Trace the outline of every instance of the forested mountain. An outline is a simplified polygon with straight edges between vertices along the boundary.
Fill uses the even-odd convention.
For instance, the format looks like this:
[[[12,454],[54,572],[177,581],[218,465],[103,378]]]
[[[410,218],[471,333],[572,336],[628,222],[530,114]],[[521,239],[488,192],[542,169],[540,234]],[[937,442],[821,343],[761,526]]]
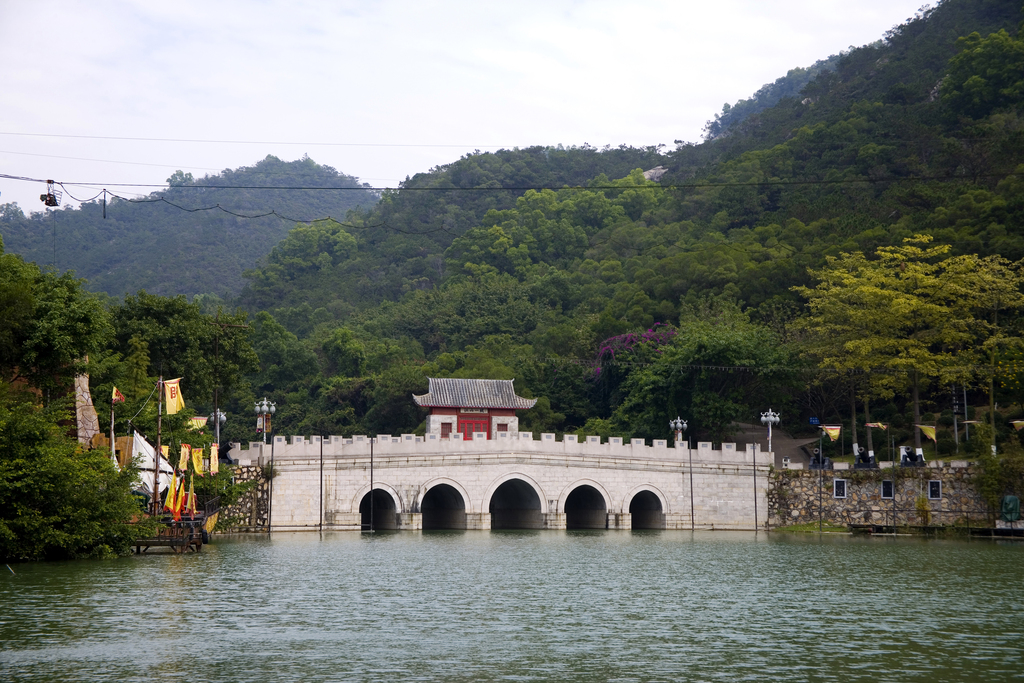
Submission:
[[[511,209],[528,188],[587,185],[597,176],[622,177],[637,167],[651,169],[666,160],[658,148],[597,148],[585,146],[566,148],[537,147],[474,154],[405,180],[398,190],[385,191],[378,205],[352,213],[344,225],[329,221],[297,228],[266,257],[264,266],[247,274],[252,282],[240,299],[249,310],[298,308],[292,317],[308,318],[308,312],[323,307],[331,319],[341,319],[353,311],[397,298],[414,289],[430,289],[446,280],[445,252],[454,238],[479,225],[488,211]]]
[[[289,163],[270,156],[252,166],[229,170],[197,180],[179,171],[168,179],[170,187],[137,200],[109,198],[104,212],[101,199],[84,203],[79,207],[25,215],[16,204],[0,205],[0,231],[7,250],[41,264],[54,264],[61,270],[73,270],[80,277],[87,277],[89,289],[119,296],[142,289],[159,294],[214,294],[221,297],[235,296],[242,287],[242,272],[261,258],[294,227],[296,221],[328,216],[343,216],[351,209],[374,204],[378,197],[353,178],[306,158]],[[342,188],[336,191],[259,189],[269,187]],[[272,211],[278,214],[253,218]]]
[[[834,71],[841,55],[832,55],[827,59],[819,60],[809,67],[805,68],[796,67],[783,76],[770,83],[766,84],[749,98],[740,100],[735,105],[725,104],[722,111],[706,123],[704,131],[705,140],[710,140],[729,133],[731,128],[737,126],[752,115],[773,106],[785,97],[796,97],[811,80],[825,70]]]
[[[950,247],[949,256],[1024,258],[1024,184],[1019,175],[1024,152],[1019,24],[1024,17],[1017,3],[949,0],[893,29],[880,42],[846,52],[796,94],[746,118],[725,136],[660,155],[657,150],[587,150],[590,159],[613,153],[626,165],[619,174],[606,162],[597,173],[522,173],[521,167],[557,159],[557,151],[540,149],[473,155],[409,180],[371,209],[352,213],[345,224],[322,222],[298,227],[252,272],[241,302],[252,311],[263,311],[259,329],[277,349],[258,380],[260,393],[277,391],[285,403],[300,405],[281,420],[298,431],[410,430],[420,418],[403,403],[410,392],[423,390],[426,375],[515,377],[525,393],[545,397],[524,420],[525,429],[584,429],[654,437],[677,412],[689,415],[699,434],[721,438],[734,418],[754,420],[761,403],[784,405],[789,413],[833,413],[851,390],[815,379],[813,336],[803,324],[807,305],[799,287],[813,286],[831,256],[899,247],[918,234]],[[905,386],[887,385],[880,410],[907,424]],[[946,411],[948,374],[927,379],[926,409]],[[659,183],[646,180],[641,171],[661,163],[671,170]],[[306,350],[301,376],[284,371]]]

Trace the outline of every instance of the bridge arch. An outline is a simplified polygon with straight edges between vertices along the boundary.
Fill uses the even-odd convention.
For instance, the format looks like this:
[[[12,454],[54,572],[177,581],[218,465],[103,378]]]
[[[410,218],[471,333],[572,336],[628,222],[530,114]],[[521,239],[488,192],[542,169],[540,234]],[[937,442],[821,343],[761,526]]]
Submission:
[[[400,513],[406,512],[400,495],[396,489],[390,485],[382,482],[378,481],[374,483],[374,489],[386,492],[393,500],[396,511]],[[363,484],[357,491],[353,499],[352,510],[359,510],[359,505],[370,489],[369,484]]]
[[[427,482],[422,488],[417,498],[415,507],[422,515],[422,530],[453,529],[467,529],[467,512],[471,510],[470,496],[463,486],[453,479],[442,477],[438,477]]]
[[[668,510],[667,499],[659,489],[649,484],[642,484],[632,489],[623,499],[622,512],[631,514],[631,529],[665,529],[665,514]]]
[[[564,489],[558,501],[558,511],[565,514],[566,529],[602,529],[607,528],[607,514],[612,511],[611,496],[602,484],[592,479],[582,479],[574,482]]]
[[[624,497],[622,503],[621,512],[625,513],[629,513],[629,508],[633,498],[639,493],[644,491],[648,491],[658,498],[663,512],[668,512],[668,499],[660,489],[652,484],[647,483],[634,486]]]
[[[415,510],[422,511],[422,502],[429,490],[439,485],[444,484],[452,487],[462,496],[467,511],[473,511],[471,507],[471,498],[464,486],[455,480],[448,477],[437,477],[427,481],[421,488],[416,500]]]
[[[579,479],[564,488],[558,500],[557,507],[557,512],[561,513],[565,513],[565,503],[568,497],[573,491],[581,486],[588,486],[596,490],[603,497],[605,505],[609,512],[612,511],[612,498],[605,487],[598,482],[592,479]]]
[[[360,513],[361,525],[365,530],[370,527],[370,507],[371,494],[373,501],[373,528],[379,530],[392,530],[398,528],[397,514],[405,512],[401,498],[396,489],[387,484],[375,482],[371,493],[369,484],[360,487],[353,501],[352,508]]]
[[[544,516],[548,510],[548,504],[544,493],[537,481],[525,474],[514,472],[499,477],[489,487],[481,502],[490,516],[492,529],[544,529]]]

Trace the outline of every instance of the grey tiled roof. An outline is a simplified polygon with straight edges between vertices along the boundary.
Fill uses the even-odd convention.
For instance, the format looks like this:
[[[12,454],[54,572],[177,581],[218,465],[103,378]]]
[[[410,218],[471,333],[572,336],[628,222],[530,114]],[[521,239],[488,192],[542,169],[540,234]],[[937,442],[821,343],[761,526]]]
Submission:
[[[515,394],[512,380],[465,379],[443,378],[429,378],[428,394],[412,396],[417,405],[427,407],[505,408],[510,409],[528,409],[535,405],[537,399],[526,399]]]

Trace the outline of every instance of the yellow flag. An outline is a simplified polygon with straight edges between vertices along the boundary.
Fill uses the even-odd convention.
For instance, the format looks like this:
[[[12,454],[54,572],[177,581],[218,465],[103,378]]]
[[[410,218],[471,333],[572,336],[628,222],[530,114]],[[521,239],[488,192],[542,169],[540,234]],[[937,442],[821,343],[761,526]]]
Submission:
[[[173,380],[165,380],[164,384],[166,411],[168,415],[176,414],[177,412],[185,407],[185,403],[181,394],[180,385],[181,377]]]
[[[930,439],[937,443],[936,438],[936,429],[934,426],[922,425],[917,425],[918,427],[925,436]]]
[[[192,457],[193,471],[197,473],[203,473],[203,447],[192,448]]]
[[[186,494],[184,487],[184,475],[179,483],[173,512],[175,520],[180,520],[180,515],[183,508]]]
[[[190,483],[189,487],[187,504],[185,509],[192,513],[196,513],[196,498],[194,492],[194,474],[190,478]]]
[[[209,418],[199,416],[201,417],[192,417],[189,421],[188,428],[192,430],[200,431],[206,427]]]
[[[164,508],[172,512],[175,510],[176,504],[177,484],[176,473],[172,473],[172,481],[167,494]]]
[[[169,463],[169,453],[170,445],[161,445],[161,451],[162,457]]]
[[[826,426],[821,427],[833,442],[838,439],[841,430],[841,426]]]
[[[1017,431],[1020,431],[1023,427],[1024,429],[1024,420],[1015,420],[1011,421],[1011,423]]]
[[[210,448],[211,449],[210,456],[210,472],[215,475],[219,473],[219,444],[213,443]]]
[[[190,445],[182,443],[180,447],[180,455],[177,467],[178,470],[187,471],[188,463],[191,451]]]

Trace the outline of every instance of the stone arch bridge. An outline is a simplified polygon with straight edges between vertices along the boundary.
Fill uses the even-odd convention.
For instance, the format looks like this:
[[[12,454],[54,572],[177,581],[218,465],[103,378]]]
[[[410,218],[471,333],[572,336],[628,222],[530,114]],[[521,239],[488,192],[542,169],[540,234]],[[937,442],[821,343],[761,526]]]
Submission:
[[[571,434],[558,441],[554,435],[523,432],[490,440],[482,433],[469,440],[456,433],[445,439],[436,434],[365,437],[274,437],[271,444],[251,443],[247,451],[233,443],[234,461],[240,465],[273,463],[269,521],[273,530],[506,529],[751,529],[767,525],[766,493],[771,456],[753,443],[741,450],[726,442],[717,450],[703,441],[694,449],[657,440],[649,446],[641,438],[625,444],[621,438],[588,437],[581,441]]]

